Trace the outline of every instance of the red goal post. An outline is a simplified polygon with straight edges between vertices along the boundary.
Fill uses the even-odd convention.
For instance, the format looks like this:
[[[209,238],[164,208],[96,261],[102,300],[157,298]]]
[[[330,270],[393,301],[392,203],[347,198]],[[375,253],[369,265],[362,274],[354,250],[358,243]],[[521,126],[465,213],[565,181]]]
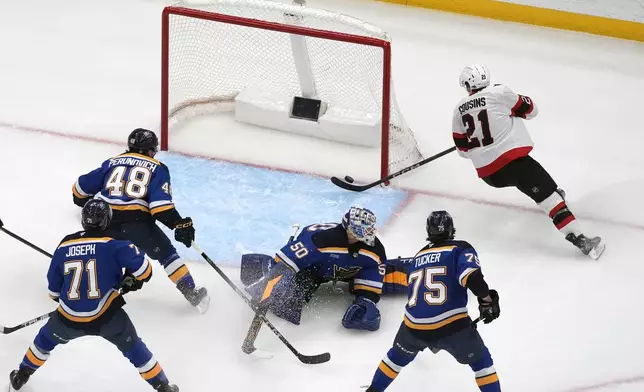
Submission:
[[[173,50],[172,43],[173,26],[171,22],[173,18],[184,18],[266,31],[284,33],[293,36],[301,36],[378,48],[382,51],[381,61],[382,73],[381,81],[380,138],[381,157],[380,173],[383,178],[394,169],[399,169],[422,159],[413,135],[399,112],[393,96],[391,69],[391,42],[387,39],[327,30],[300,25],[283,23],[211,11],[201,6],[185,3],[165,7],[162,14],[161,128],[161,150],[169,150],[169,131],[171,118],[186,108],[212,102],[221,98],[216,95],[189,97],[185,100],[179,99],[177,103],[170,100],[173,88],[172,81]],[[411,151],[405,156],[396,157],[393,163],[391,154],[392,130],[402,133],[409,132],[411,147],[404,149]],[[395,115],[402,124],[392,123],[392,111]],[[253,3],[260,3],[264,0],[249,0]],[[194,72],[211,72],[203,69]]]

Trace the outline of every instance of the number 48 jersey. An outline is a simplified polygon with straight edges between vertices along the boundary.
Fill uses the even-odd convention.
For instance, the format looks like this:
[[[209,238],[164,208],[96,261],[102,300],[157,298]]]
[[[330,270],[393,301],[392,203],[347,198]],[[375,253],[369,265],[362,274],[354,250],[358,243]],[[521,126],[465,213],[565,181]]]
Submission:
[[[452,128],[454,141],[460,156],[471,159],[477,171],[479,177],[484,178],[494,173],[515,159],[528,155],[533,147],[533,143],[522,119],[530,119],[536,117],[538,110],[531,98],[517,94],[505,85],[496,85],[485,88],[478,92],[469,96],[461,101],[454,110]]]
[[[170,174],[167,166],[157,160],[147,156],[131,152],[127,152],[104,161],[101,167],[79,177],[72,189],[75,199],[83,200],[92,197],[100,198],[110,204],[114,212],[113,222],[128,221],[147,217],[166,211],[174,209],[171,193]]]
[[[458,330],[471,322],[468,313],[467,305],[468,301],[467,282],[471,274],[480,269],[477,253],[470,244],[464,241],[457,241],[453,240],[442,243],[436,247],[429,245],[419,251],[409,266],[408,275],[408,299],[404,321],[407,326],[412,329],[446,335]]]

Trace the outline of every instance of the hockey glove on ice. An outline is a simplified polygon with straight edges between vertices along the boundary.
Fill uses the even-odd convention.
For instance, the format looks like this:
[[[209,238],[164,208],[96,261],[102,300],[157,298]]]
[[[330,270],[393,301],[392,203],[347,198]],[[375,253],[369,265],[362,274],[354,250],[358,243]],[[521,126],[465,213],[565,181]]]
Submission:
[[[125,294],[129,292],[136,291],[142,288],[144,282],[136,279],[130,272],[126,272],[120,284],[120,288],[121,294]]]
[[[489,290],[489,296],[491,299],[491,301],[487,301],[479,296],[478,298],[480,315],[484,323],[488,324],[499,317],[500,313],[499,296],[497,290],[491,289],[493,290]]]
[[[193,220],[189,217],[180,219],[176,224],[174,233],[175,235],[175,240],[182,243],[187,247],[190,248],[195,238],[195,230],[193,226]]]
[[[348,329],[357,329],[375,331],[379,329],[381,318],[380,313],[375,303],[369,299],[362,297],[357,297],[353,304],[346,311],[342,321],[343,326]]]

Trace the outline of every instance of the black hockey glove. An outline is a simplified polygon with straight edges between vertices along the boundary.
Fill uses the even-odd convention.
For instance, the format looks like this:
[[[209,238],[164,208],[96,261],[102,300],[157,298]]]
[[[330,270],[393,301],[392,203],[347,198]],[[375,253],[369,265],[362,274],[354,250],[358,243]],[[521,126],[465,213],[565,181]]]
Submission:
[[[480,315],[484,323],[488,324],[499,317],[500,315],[499,296],[497,290],[491,289],[493,290],[489,290],[489,297],[491,297],[491,301],[487,301],[480,297],[478,297]]]
[[[82,208],[86,203],[92,199],[92,197],[88,197],[80,198],[75,195],[73,195],[73,203]]]
[[[137,279],[130,273],[126,271],[126,272],[120,284],[120,290],[121,294],[124,294],[141,289],[144,283],[143,281]]]
[[[189,217],[180,219],[176,224],[174,233],[175,235],[175,240],[182,243],[187,247],[190,248],[195,238],[195,230],[193,226],[193,220]]]

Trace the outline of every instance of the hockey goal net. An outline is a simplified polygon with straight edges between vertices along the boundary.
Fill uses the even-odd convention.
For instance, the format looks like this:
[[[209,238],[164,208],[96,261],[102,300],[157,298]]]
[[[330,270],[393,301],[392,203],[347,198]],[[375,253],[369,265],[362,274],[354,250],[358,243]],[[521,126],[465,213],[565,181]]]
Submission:
[[[161,147],[166,151],[171,144],[171,129],[187,118],[225,109],[233,111],[236,120],[259,126],[352,144],[380,148],[380,174],[384,176],[423,159],[417,143],[396,102],[391,75],[391,47],[389,35],[379,28],[349,16],[299,5],[260,0],[201,0],[179,2],[164,9],[162,20],[162,72]]]

